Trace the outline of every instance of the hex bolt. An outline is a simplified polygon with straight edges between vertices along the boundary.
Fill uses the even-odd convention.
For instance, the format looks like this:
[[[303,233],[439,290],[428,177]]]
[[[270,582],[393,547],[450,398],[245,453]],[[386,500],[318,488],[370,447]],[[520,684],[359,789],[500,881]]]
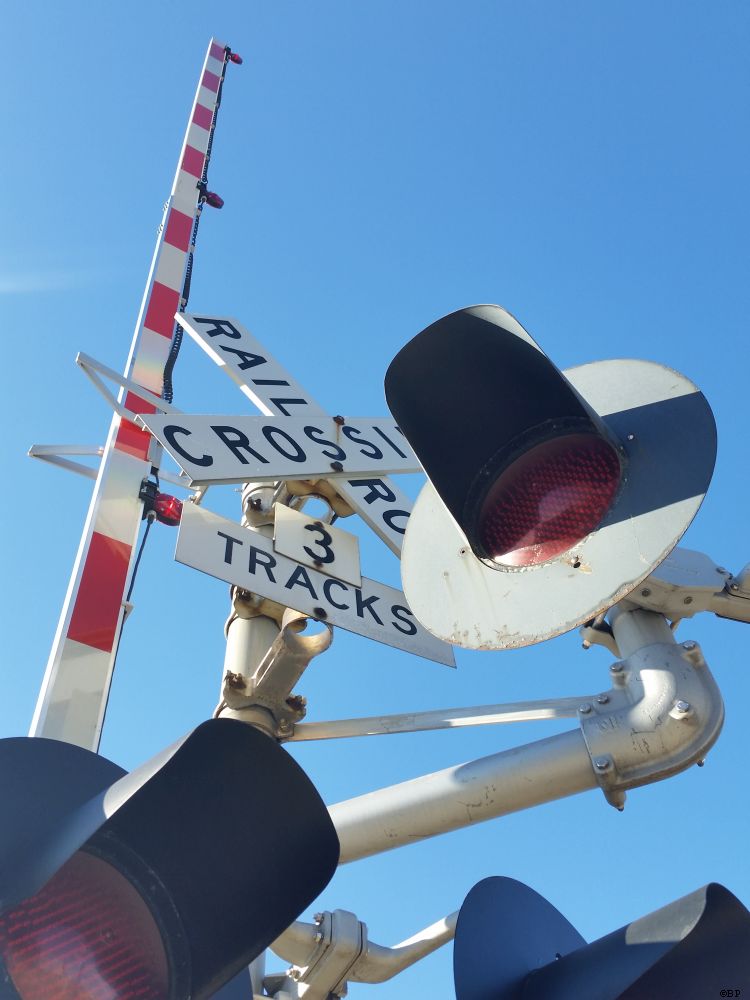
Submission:
[[[698,767],[703,767],[705,764],[705,760],[703,759],[699,760],[696,763]]]
[[[314,616],[319,619],[324,620],[328,617],[328,613],[321,607],[314,607],[313,612]]]
[[[740,585],[735,582],[731,583],[730,584],[730,590],[735,591],[735,592],[740,590],[739,586]]]
[[[250,500],[250,508],[256,511],[261,510],[262,506],[262,499],[257,497]]]
[[[650,588],[643,588],[640,593],[642,597],[648,597],[652,594]]]
[[[693,603],[693,597],[688,595],[684,598],[683,603],[686,605]]]
[[[607,704],[610,700],[608,695],[605,693],[597,696],[596,701],[599,705]]]
[[[582,714],[587,714],[592,711],[592,707],[590,703],[585,703],[580,705],[578,711]]]
[[[332,418],[336,424],[340,426],[344,424],[345,422],[345,417],[341,415],[336,415]]]
[[[617,674],[622,672],[624,668],[622,662],[614,662],[610,667],[610,672]]]
[[[330,462],[331,469],[335,471],[341,472],[343,471],[343,467],[342,463],[338,461]]]
[[[318,913],[315,913],[313,918],[315,923],[317,924],[321,924],[325,915],[321,912],[316,912]]]
[[[323,940],[323,934],[320,930],[315,933],[314,939],[317,944]]]
[[[599,757],[594,760],[594,764],[595,768],[599,771],[605,771],[609,769],[611,765],[610,759],[606,757]]]
[[[696,649],[697,645],[695,641],[689,640],[682,643],[682,647],[687,651],[692,651]]]
[[[691,707],[690,703],[686,701],[682,700],[678,700],[675,704],[675,710],[681,714],[684,714],[690,711]]]
[[[628,441],[632,442],[635,438],[635,437],[634,433],[628,433],[626,437]]]

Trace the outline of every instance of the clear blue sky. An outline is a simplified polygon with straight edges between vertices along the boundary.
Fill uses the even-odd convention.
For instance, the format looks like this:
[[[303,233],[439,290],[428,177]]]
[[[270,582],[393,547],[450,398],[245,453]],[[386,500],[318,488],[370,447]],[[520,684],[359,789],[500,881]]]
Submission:
[[[72,362],[79,349],[122,369],[205,47],[212,33],[245,56],[244,66],[229,68],[209,178],[226,208],[204,214],[190,304],[198,312],[236,315],[333,412],[366,416],[385,412],[382,377],[398,347],[439,315],[475,302],[498,302],[512,311],[562,368],[598,358],[639,357],[666,363],[698,381],[715,411],[720,451],[709,497],[683,542],[736,571],[749,559],[747,409],[748,62],[750,13],[746,2],[450,2],[188,3],[13,4],[6,10],[2,116],[4,213],[0,247],[5,562],[0,736],[23,734],[28,728],[90,496],[90,482],[24,457],[31,443],[102,443],[109,423],[107,407]],[[749,904],[747,764],[748,626],[708,617],[681,625],[679,637],[699,640],[726,699],[726,728],[705,767],[631,793],[623,815],[593,792],[341,869],[316,907],[354,909],[378,943],[395,943],[458,907],[475,881],[496,873],[521,879],[555,902],[589,940],[710,880],[723,882]],[[130,768],[209,715],[217,701],[228,599],[223,584],[172,562],[175,530],[157,525],[146,549],[120,651],[101,752]],[[338,631],[331,651],[315,662],[303,682],[311,720],[582,693],[607,686],[608,653],[582,650],[576,633],[516,652],[459,655],[457,672]],[[309,745],[294,750],[328,803],[551,733],[539,724]],[[188,412],[244,412],[247,402],[190,341],[175,368],[175,404]],[[373,993],[389,999],[452,996],[450,947]],[[350,520],[361,535],[365,574],[397,585],[398,561]],[[207,505],[229,517],[239,514],[239,496],[227,486],[208,495]],[[363,998],[376,987],[353,986],[349,995]],[[460,408],[459,397],[435,403]]]

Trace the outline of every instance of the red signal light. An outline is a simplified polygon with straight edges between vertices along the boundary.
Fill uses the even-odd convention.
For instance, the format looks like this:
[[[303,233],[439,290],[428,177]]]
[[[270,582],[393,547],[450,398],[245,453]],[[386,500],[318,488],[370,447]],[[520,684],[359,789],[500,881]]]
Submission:
[[[182,502],[174,497],[166,494],[158,493],[153,504],[153,509],[159,522],[172,526],[177,526],[180,522],[182,514]]]
[[[621,480],[621,467],[617,452],[605,439],[593,434],[568,434],[542,443],[530,449],[504,470],[490,489],[482,505],[478,520],[478,540],[486,556],[502,565],[524,567],[542,563],[572,548],[598,527],[616,495]]]
[[[213,192],[206,191],[204,197],[207,204],[212,207],[220,209],[224,206],[224,200],[219,195]]]
[[[157,923],[148,906],[132,883],[109,863],[90,853],[78,851],[38,893],[0,917],[0,956],[21,1000],[160,1000],[169,995],[169,964],[165,947]]]
[[[229,59],[236,64],[242,64],[243,60],[241,56],[237,53],[231,52],[229,55]]]

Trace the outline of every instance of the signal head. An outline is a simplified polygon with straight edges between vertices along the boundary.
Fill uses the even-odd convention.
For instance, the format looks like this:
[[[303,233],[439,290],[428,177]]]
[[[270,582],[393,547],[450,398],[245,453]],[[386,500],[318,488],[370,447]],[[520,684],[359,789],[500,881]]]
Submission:
[[[408,525],[402,555],[402,580],[411,608],[422,624],[441,639],[470,648],[498,649],[530,644],[569,630],[616,603],[653,570],[682,536],[705,496],[715,460],[716,440],[712,414],[703,396],[689,380],[658,364],[635,361],[599,362],[561,373],[510,313],[495,305],[466,308],[436,321],[404,347],[389,366],[385,382],[387,403],[430,479],[418,499]]]

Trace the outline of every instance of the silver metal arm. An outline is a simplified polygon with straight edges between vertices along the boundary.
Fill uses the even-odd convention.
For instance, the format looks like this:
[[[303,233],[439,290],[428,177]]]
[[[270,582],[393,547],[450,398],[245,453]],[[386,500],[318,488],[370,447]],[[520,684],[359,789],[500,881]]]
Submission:
[[[436,730],[470,726],[577,717],[578,708],[582,702],[590,700],[592,695],[585,696],[428,711],[309,723],[297,724],[289,741],[301,741]]]
[[[576,730],[453,767],[345,801],[329,807],[341,844],[340,862],[345,863],[549,801],[597,787],[597,782],[583,736]]]
[[[664,616],[626,604],[611,611],[613,636],[625,658],[609,667],[613,688],[578,707],[581,730],[565,733],[347,800],[329,807],[341,842],[341,864],[489,819],[600,786],[611,804],[622,810],[627,789],[659,780],[701,761],[718,737],[723,721],[723,705],[719,691],[695,642],[677,644]]]

